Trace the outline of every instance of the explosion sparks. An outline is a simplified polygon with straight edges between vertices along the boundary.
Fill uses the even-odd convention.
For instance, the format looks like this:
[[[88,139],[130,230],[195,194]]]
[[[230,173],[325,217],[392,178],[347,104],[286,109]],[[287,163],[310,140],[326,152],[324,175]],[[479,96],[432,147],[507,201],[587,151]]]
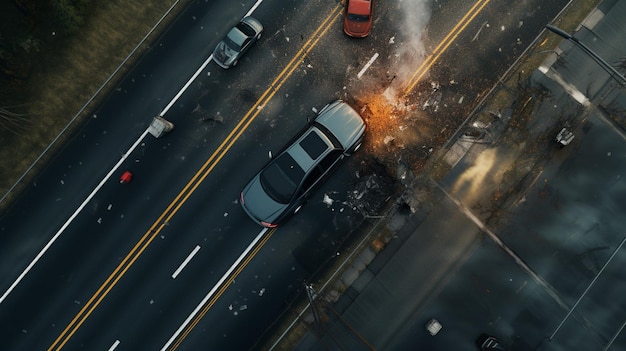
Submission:
[[[409,103],[408,98],[400,96],[392,89],[388,89],[381,93],[374,93],[361,97],[356,97],[356,105],[360,113],[365,119],[368,127],[368,131],[364,150],[384,165],[390,172],[397,168],[399,162],[409,165],[413,169],[421,167],[432,151],[433,125],[420,106]]]

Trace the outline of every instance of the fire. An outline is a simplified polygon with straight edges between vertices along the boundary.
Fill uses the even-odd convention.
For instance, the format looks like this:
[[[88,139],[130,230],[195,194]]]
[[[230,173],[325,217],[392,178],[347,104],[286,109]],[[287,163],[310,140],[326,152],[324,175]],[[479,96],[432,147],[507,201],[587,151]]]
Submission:
[[[422,163],[418,161],[424,153],[423,148],[431,149],[423,144],[429,139],[430,129],[426,116],[418,105],[409,103],[408,98],[390,88],[381,93],[372,93],[368,95],[356,98],[356,104],[357,108],[366,121],[368,130],[364,148],[366,152],[387,166],[390,170],[395,168],[399,159],[416,166]]]

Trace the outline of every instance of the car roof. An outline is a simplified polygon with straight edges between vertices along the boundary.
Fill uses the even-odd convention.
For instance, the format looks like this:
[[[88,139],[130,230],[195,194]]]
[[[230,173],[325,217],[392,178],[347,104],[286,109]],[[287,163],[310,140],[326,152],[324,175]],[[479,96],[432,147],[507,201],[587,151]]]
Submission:
[[[364,132],[365,128],[365,123],[361,116],[350,106],[341,100],[337,100],[319,113],[314,122],[318,123],[328,130],[333,137],[336,138],[340,145],[345,149],[349,148],[356,138]]]
[[[348,12],[352,14],[354,14],[369,15],[371,10],[371,1],[367,0],[350,0],[348,4]]]
[[[336,148],[335,147],[332,142],[321,130],[314,126],[311,126],[293,145],[286,150],[304,171],[308,173],[309,170],[317,164],[319,158],[331,150]]]
[[[246,26],[250,27],[246,24],[240,23],[239,24],[231,29],[228,34],[228,38],[238,45],[241,46],[249,36],[241,30],[240,26]]]

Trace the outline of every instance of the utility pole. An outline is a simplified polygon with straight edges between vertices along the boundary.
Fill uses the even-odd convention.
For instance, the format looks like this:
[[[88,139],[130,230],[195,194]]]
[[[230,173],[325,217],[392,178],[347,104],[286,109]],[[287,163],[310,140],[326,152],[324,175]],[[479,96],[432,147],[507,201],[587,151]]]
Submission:
[[[549,30],[558,35],[571,42],[582,50],[588,55],[615,79],[622,86],[626,86],[626,77],[620,73],[613,67],[604,60],[584,44],[580,40],[559,28],[558,28],[549,24],[544,26]]]
[[[316,297],[317,299],[317,294],[311,284],[304,283],[306,292],[312,311],[314,317],[315,325],[317,328],[321,327],[321,324],[319,315],[315,301]]]

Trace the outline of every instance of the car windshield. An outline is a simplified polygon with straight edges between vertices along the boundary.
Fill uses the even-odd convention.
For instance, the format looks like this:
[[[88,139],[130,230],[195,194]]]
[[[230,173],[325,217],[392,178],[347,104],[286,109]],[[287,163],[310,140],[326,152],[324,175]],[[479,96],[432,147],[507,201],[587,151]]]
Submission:
[[[280,203],[285,204],[289,202],[305,174],[303,170],[287,152],[280,156],[268,167],[260,174],[260,181],[263,188],[271,198]]]
[[[368,15],[349,14],[347,16],[348,20],[358,22],[367,22],[369,19],[369,15]]]
[[[242,31],[237,28],[239,27],[235,27],[230,31],[224,40],[224,41],[228,47],[235,51],[240,51],[244,42],[247,38],[247,37]]]

